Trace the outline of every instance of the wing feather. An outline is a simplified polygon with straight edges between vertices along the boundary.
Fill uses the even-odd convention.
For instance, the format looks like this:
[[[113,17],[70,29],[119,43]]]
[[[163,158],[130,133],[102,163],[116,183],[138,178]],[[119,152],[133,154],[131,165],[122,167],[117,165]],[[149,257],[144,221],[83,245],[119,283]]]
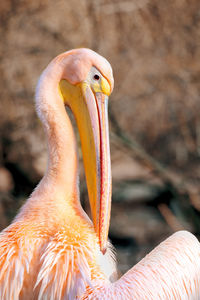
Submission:
[[[175,300],[179,299],[184,300],[200,300],[200,244],[196,238],[190,233],[185,231],[181,231],[174,234],[163,242],[135,266],[117,281],[111,284],[103,285],[94,289],[89,288],[81,300],[91,299],[93,300],[102,299],[112,300],[116,299],[120,300],[124,299],[128,300],[132,299],[137,300],[160,300]]]

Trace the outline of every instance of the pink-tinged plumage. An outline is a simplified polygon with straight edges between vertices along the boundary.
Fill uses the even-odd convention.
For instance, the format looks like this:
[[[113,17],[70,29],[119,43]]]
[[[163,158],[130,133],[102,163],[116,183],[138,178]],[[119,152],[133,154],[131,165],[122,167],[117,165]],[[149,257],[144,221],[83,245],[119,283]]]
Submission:
[[[159,245],[149,254],[117,281],[116,282],[103,285],[94,289],[89,289],[86,294],[82,299],[83,300],[89,299],[93,300],[102,299],[108,299],[112,300],[116,299],[121,300],[125,299],[144,300],[148,299],[149,300],[200,300],[200,246],[198,240],[190,233],[186,231],[181,231],[174,234]]]
[[[104,220],[96,229],[81,207],[79,199],[78,180],[78,165],[74,132],[69,118],[65,110],[63,99],[59,91],[59,83],[64,79],[72,85],[77,87],[83,81],[87,86],[85,95],[89,97],[89,101],[106,101],[105,97],[100,97],[101,91],[96,86],[96,81],[91,90],[86,79],[96,69],[102,77],[103,91],[108,94],[112,91],[114,82],[110,65],[105,59],[89,49],[76,49],[59,55],[51,62],[40,77],[36,93],[36,106],[38,114],[44,126],[47,137],[49,156],[47,170],[43,178],[10,226],[0,233],[0,300],[28,300],[101,299],[132,299],[136,300],[167,299],[195,300],[200,299],[200,244],[192,234],[185,232],[178,232],[162,243],[134,267],[117,281],[111,283],[115,277],[115,261],[112,246],[108,244],[107,254],[102,255],[101,241],[105,240],[106,234],[105,223],[109,221],[109,204],[110,194],[109,183],[105,181],[110,179],[110,169],[109,144],[103,144],[104,140],[108,141],[108,131],[104,131],[100,139],[96,137],[97,145],[99,140],[104,146],[97,153],[96,163],[101,166],[97,173],[101,176],[101,167],[104,182],[100,181],[101,187],[100,194],[104,194],[108,202],[96,209],[107,209],[107,213],[99,213]],[[101,126],[107,129],[107,116],[105,112],[106,102],[104,103],[102,110],[99,103],[101,115],[94,110],[95,114],[102,120]],[[98,97],[92,98],[95,93],[94,89],[98,90]],[[105,166],[100,162],[100,158],[107,162]],[[101,237],[101,230],[105,231]]]

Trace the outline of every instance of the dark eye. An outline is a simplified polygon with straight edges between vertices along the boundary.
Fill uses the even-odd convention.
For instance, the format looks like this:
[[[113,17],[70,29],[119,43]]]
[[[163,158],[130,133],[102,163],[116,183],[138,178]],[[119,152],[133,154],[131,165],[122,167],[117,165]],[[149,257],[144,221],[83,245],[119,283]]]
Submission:
[[[100,76],[96,74],[95,74],[93,78],[96,80],[99,80],[100,78]]]

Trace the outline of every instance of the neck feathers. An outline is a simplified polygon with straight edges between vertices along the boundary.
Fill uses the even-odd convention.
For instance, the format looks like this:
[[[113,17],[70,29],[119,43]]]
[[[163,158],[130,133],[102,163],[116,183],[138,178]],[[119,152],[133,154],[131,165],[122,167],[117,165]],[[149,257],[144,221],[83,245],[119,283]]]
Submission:
[[[37,195],[37,199],[41,195],[45,197],[50,191],[50,197],[54,199],[61,197],[71,201],[79,198],[78,183],[78,164],[76,144],[74,133],[71,122],[66,112],[63,101],[59,94],[59,83],[62,78],[62,71],[61,67],[58,63],[52,62],[44,71],[41,76],[38,83],[36,93],[36,109],[39,117],[43,124],[47,138],[48,152],[48,162],[45,175],[33,194],[32,197]]]

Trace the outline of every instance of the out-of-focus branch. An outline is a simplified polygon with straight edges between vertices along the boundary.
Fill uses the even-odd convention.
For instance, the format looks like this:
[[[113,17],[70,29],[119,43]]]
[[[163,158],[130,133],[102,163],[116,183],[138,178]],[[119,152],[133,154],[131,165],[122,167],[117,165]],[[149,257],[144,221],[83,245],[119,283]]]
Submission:
[[[157,205],[160,212],[166,221],[168,225],[172,228],[173,231],[183,230],[184,228],[180,223],[172,212],[168,207],[167,205],[162,203],[162,204]]]
[[[141,9],[148,4],[149,0],[142,0],[138,1],[124,1],[113,3],[105,4],[101,4],[101,2],[98,3],[100,7],[100,8],[104,13],[108,15],[112,14],[121,13],[130,13],[136,10]]]
[[[165,184],[172,188],[176,193],[183,194],[187,194],[189,197],[192,204],[196,209],[200,210],[200,204],[199,191],[196,185],[187,182],[187,179],[180,175],[181,174],[174,173],[164,166],[149,154],[146,151],[141,145],[131,138],[122,130],[117,121],[111,109],[110,110],[110,118],[113,129],[113,131],[110,136],[116,141],[123,144],[127,149],[129,149],[134,157],[134,159],[136,155],[142,162],[144,164],[160,177]]]

